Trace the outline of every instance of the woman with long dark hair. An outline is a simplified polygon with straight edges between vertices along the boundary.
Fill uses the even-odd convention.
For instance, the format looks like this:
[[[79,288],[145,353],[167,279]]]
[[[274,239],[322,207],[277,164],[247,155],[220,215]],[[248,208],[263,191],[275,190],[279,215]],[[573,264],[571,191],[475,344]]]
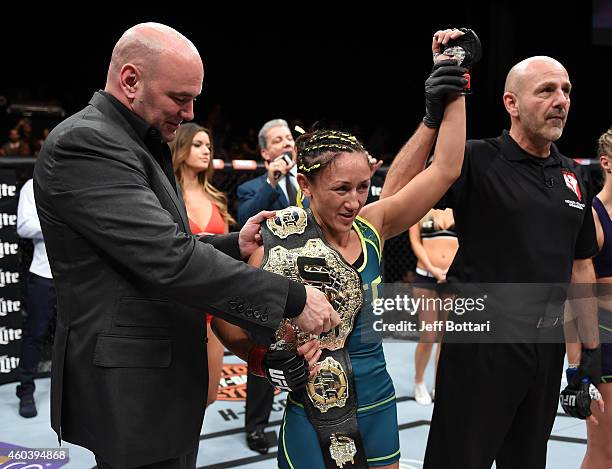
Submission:
[[[175,140],[172,143],[172,154],[173,166],[186,207],[191,231],[195,234],[223,234],[229,232],[229,225],[236,222],[228,212],[227,198],[224,193],[213,186],[211,181],[214,173],[212,140],[210,131],[203,127],[194,123],[185,123],[178,128]],[[207,315],[208,356],[209,378],[207,405],[215,401],[217,394],[221,372],[224,348],[210,328],[211,315]]]

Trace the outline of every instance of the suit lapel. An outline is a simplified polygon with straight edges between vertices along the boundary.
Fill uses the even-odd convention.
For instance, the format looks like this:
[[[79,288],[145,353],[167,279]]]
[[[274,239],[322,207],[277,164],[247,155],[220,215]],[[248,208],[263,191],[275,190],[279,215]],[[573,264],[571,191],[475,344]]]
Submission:
[[[181,196],[177,194],[160,166],[143,141],[137,134],[133,127],[126,120],[114,107],[103,94],[96,92],[89,103],[97,108],[104,114],[108,116],[112,121],[116,122],[119,128],[128,135],[130,139],[142,149],[150,160],[151,165],[156,175],[161,181],[164,188],[174,205],[178,219],[175,215],[175,220],[181,223],[183,231],[189,233],[189,224],[184,203]]]
[[[178,192],[177,197],[179,201],[177,208],[182,219],[185,230],[183,230],[189,234],[192,234],[189,224],[188,218],[184,201],[182,198],[180,186],[177,184]],[[171,191],[174,192],[174,190]]]
[[[279,182],[275,189],[280,195],[280,197],[277,201],[278,205],[275,209],[281,209],[285,208],[289,205],[289,201],[287,197],[281,187]],[[260,175],[262,185],[268,184],[266,180],[268,175],[264,173],[261,177]],[[303,203],[305,208],[309,208],[309,199],[304,199]]]
[[[277,191],[280,192],[280,197],[279,201],[282,201],[283,208],[289,206],[289,201],[287,197],[283,191],[278,185],[277,187]]]
[[[182,224],[182,228],[184,232],[190,233],[188,219],[182,197],[176,193],[170,182],[161,168],[149,151],[144,147],[147,152],[147,155],[153,162],[154,171],[161,180],[163,186],[173,203],[179,216]]]
[[[182,228],[184,232],[190,233],[188,219],[183,199],[181,195],[176,192],[162,169],[153,156],[144,144],[140,139],[139,144],[146,152],[148,158],[152,161],[152,165],[157,176],[161,181],[163,186],[173,203],[179,216],[179,220],[182,224]],[[177,189],[179,189],[179,185],[177,183]]]

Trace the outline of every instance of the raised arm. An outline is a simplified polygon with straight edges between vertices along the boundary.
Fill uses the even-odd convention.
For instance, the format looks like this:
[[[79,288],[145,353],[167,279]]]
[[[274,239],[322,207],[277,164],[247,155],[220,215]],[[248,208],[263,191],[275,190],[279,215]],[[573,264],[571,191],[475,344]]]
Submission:
[[[415,132],[403,146],[395,157],[387,173],[383,187],[380,195],[380,199],[386,198],[396,193],[424,169],[426,160],[430,153],[436,138],[437,132],[437,128],[429,128],[422,122]]]
[[[442,60],[435,63],[431,74],[425,82],[425,94],[426,112],[422,122],[414,133],[397,154],[386,176],[380,197],[381,200],[396,193],[424,169],[425,162],[430,153],[434,143],[441,123],[446,102],[447,96],[461,91],[465,81],[463,77],[466,69],[456,66],[454,61]],[[441,45],[464,34],[462,31],[449,29],[435,32],[432,41],[432,54],[439,55]]]
[[[381,235],[384,239],[388,239],[405,231],[427,213],[440,199],[459,176],[462,168],[466,136],[465,107],[465,96],[457,96],[450,101],[446,107],[437,142],[432,164],[394,195],[378,201],[365,207],[362,211],[363,216],[381,228]]]

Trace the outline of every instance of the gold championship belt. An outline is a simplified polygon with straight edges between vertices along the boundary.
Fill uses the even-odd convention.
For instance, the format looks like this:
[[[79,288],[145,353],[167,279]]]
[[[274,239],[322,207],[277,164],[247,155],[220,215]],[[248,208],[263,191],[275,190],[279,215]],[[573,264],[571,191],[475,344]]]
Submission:
[[[349,469],[368,467],[356,420],[357,403],[350,360],[345,346],[362,306],[362,289],[360,274],[339,255],[326,241],[320,228],[309,210],[296,207],[290,207],[276,212],[276,216],[261,225],[265,252],[262,268],[323,292],[340,317],[341,322],[336,328],[318,337],[322,351],[318,373],[309,380],[305,390],[292,393],[292,398],[303,404],[306,412],[317,433],[327,467]],[[292,320],[282,320],[275,334],[273,349],[293,350],[315,337],[300,330]]]
[[[359,274],[344,262],[338,253],[328,246],[321,238],[307,240],[304,246],[288,249],[279,245],[269,250],[267,263],[261,268],[279,274],[308,286],[314,287],[323,292],[341,318],[341,324],[328,333],[320,337],[321,347],[330,350],[336,350],[342,348],[353,327],[354,320],[362,305],[361,284]],[[310,339],[309,335],[295,329],[288,319],[283,321],[276,332],[277,348],[290,348],[300,345]],[[290,325],[297,334],[297,342],[287,342],[287,329]]]
[[[268,252],[262,269],[273,272],[308,286],[314,287],[323,292],[341,318],[341,324],[328,333],[320,337],[321,347],[330,350],[337,350],[343,347],[348,336],[352,330],[355,318],[362,307],[361,280],[356,270],[347,264],[340,255],[323,240],[322,232],[319,237],[307,239],[304,244],[288,249],[285,243],[274,246]],[[266,225],[273,235],[283,240],[292,235],[303,235],[308,225],[308,215],[305,209],[295,207],[277,211],[277,217],[267,220]],[[290,320],[282,320],[276,334],[276,348],[287,349],[297,348],[310,339],[310,335],[302,332]],[[313,220],[311,224],[319,228]]]
[[[317,374],[313,377],[309,379],[307,386],[307,393],[314,406],[323,414],[333,407],[345,407],[348,397],[348,382],[346,374],[341,364],[329,356],[317,363],[320,368]]]

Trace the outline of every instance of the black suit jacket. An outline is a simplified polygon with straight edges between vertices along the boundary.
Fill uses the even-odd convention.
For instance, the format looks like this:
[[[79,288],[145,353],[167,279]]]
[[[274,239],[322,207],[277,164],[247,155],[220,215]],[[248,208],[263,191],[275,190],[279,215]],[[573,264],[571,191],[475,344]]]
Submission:
[[[176,457],[193,449],[198,443],[207,397],[206,311],[257,333],[273,334],[286,309],[295,308],[295,286],[280,276],[252,268],[222,252],[239,257],[237,234],[200,239],[190,233],[185,207],[162,170],[130,123],[105,94],[96,93],[87,107],[58,125],[50,134],[38,158],[34,178],[36,202],[58,297],[58,317],[54,347],[51,398],[51,422],[59,438],[90,448],[101,460],[119,467],[131,467]]]

